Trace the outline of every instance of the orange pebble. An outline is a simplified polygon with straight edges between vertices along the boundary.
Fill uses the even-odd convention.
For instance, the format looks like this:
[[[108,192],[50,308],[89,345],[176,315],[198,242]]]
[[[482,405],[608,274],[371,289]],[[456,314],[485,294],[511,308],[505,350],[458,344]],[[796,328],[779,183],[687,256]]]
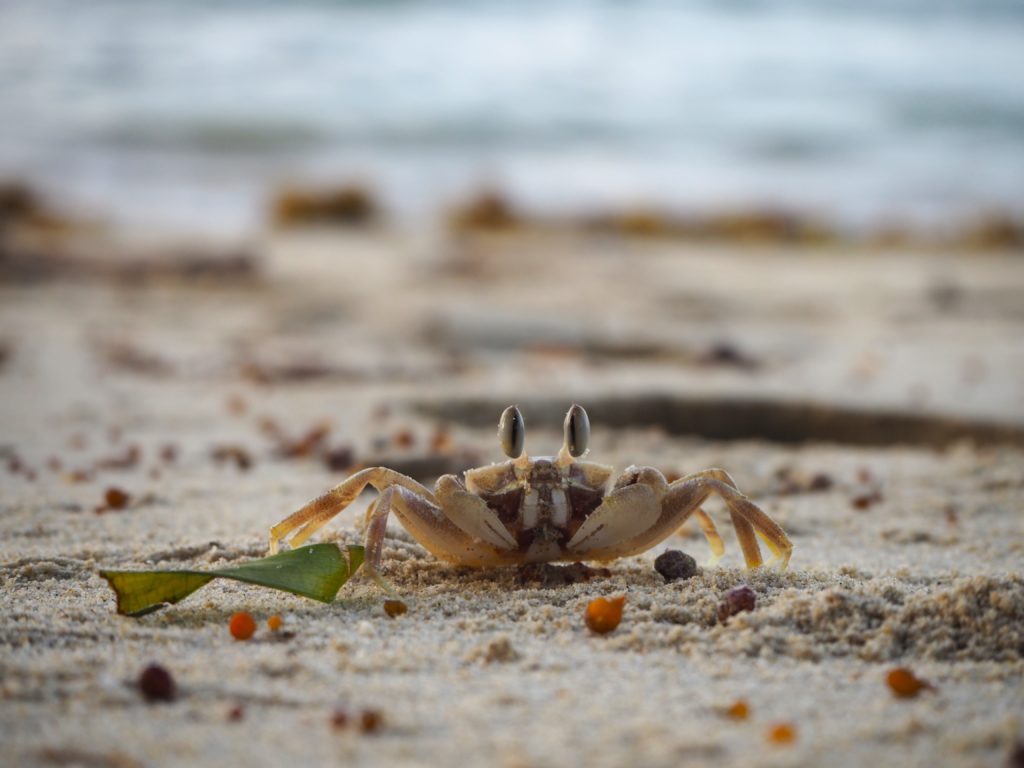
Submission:
[[[782,745],[790,744],[796,741],[797,735],[795,727],[787,723],[779,723],[772,726],[767,733],[767,740],[773,744]]]
[[[255,619],[247,612],[237,612],[230,618],[229,628],[231,635],[237,640],[248,640],[254,634],[256,627]]]
[[[402,429],[393,436],[394,444],[398,447],[407,449],[413,447],[415,443],[415,436],[411,430],[407,429]]]
[[[601,597],[592,600],[588,605],[585,612],[585,621],[588,628],[595,633],[604,634],[613,631],[619,624],[621,620],[626,596],[620,596],[609,599]]]
[[[271,615],[267,620],[267,625],[270,630],[275,632],[279,630],[282,626],[283,622],[282,618],[278,615]]]
[[[440,428],[436,430],[431,439],[431,450],[437,453],[443,453],[452,449],[453,445],[453,440],[450,433],[445,428]]]
[[[932,685],[918,678],[911,670],[902,667],[893,669],[886,674],[886,683],[897,698],[912,698],[917,696],[922,689],[933,689]]]
[[[746,720],[749,716],[749,707],[745,700],[738,700],[725,710],[725,715],[730,718],[736,720]]]

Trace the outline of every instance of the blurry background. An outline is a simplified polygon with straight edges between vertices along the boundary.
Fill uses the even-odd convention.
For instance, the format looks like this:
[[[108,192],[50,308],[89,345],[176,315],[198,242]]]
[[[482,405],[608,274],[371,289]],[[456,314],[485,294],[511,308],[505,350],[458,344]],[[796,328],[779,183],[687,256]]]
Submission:
[[[1024,416],[1024,0],[480,0],[0,0],[0,616],[0,738],[15,765],[234,765],[443,765],[493,761],[503,766],[1004,765],[1020,737],[1024,634]],[[264,555],[269,527],[361,466],[388,466],[424,482],[502,458],[494,426],[509,403],[522,407],[532,456],[557,452],[565,410],[575,400],[591,415],[593,459],[619,467],[646,463],[671,476],[721,466],[794,540],[792,570],[746,572],[722,503],[709,504],[728,544],[725,560],[685,584],[665,585],[646,555],[614,563],[611,576],[564,588],[534,589],[510,573],[461,573],[429,556],[393,523],[385,554],[399,592],[417,597],[406,619],[389,620],[369,582],[353,583],[332,607],[227,586],[130,625],[117,615],[96,567],[200,568]],[[582,634],[583,595],[630,593],[624,626],[599,642]],[[181,704],[142,707],[134,680],[154,660],[180,680]],[[282,611],[288,632],[237,645],[225,630],[230,612],[246,607],[261,618]],[[882,663],[905,664],[937,686],[914,705],[884,691]],[[722,626],[715,596],[744,582],[757,591],[757,611]],[[353,542],[368,493],[321,533]],[[385,714],[380,734],[362,738],[347,716],[369,706]],[[705,559],[703,536],[692,524],[662,544]],[[771,722],[794,723],[796,743],[766,746]],[[747,724],[721,717],[724,708],[744,699],[752,706]]]
[[[391,212],[412,221],[484,185],[501,189],[526,208],[547,213],[570,213],[644,204],[697,213],[770,207],[828,219],[842,228],[954,227],[977,215],[1019,214],[1024,202],[1024,6],[1016,0],[935,1],[931,0],[701,0],[696,2],[569,0],[482,3],[459,0],[250,2],[185,0],[2,0],[0,9],[0,178],[26,179],[67,203],[133,225],[237,233],[261,223],[268,198],[279,184],[359,179],[375,188]]]

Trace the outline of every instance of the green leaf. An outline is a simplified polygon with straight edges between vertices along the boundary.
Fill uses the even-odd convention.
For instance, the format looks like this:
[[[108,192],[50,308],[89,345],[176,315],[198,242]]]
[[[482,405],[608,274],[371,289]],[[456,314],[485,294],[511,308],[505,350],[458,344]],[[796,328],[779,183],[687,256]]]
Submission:
[[[324,543],[302,547],[232,567],[208,571],[183,570],[101,571],[100,575],[106,579],[116,594],[118,614],[140,616],[182,600],[215,578],[226,578],[288,592],[327,603],[333,600],[341,586],[358,570],[364,559],[364,547],[349,545],[344,553],[337,544]]]

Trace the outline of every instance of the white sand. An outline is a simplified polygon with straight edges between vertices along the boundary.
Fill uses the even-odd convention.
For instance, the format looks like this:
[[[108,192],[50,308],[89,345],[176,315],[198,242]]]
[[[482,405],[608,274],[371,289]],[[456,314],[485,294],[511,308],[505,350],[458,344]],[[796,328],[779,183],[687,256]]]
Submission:
[[[392,765],[995,765],[1024,734],[1024,451],[1001,446],[782,446],[759,440],[718,443],[652,429],[607,429],[593,418],[592,458],[616,464],[647,463],[676,472],[721,465],[789,531],[796,547],[790,571],[744,571],[721,506],[712,506],[730,550],[721,566],[669,586],[651,568],[654,553],[612,565],[612,577],[555,589],[520,586],[513,571],[464,572],[436,562],[396,527],[387,552],[391,577],[412,608],[396,621],[384,615],[379,591],[361,580],[347,585],[331,607],[231,583],[215,583],[178,606],[138,620],[117,617],[99,567],[196,567],[263,554],[267,527],[341,477],[314,460],[277,460],[257,421],[270,414],[297,436],[319,419],[331,419],[331,445],[350,443],[359,457],[409,458],[374,441],[410,427],[421,451],[435,425],[402,404],[467,396],[579,399],[613,393],[755,394],[1013,422],[1024,403],[1024,349],[1020,347],[1024,264],[1008,258],[695,251],[556,241],[453,248],[437,240],[312,237],[271,243],[270,281],[258,288],[159,286],[131,289],[99,284],[0,287],[0,336],[12,342],[13,354],[0,375],[0,445],[36,472],[34,481],[0,468],[0,762],[11,765],[261,765],[350,763]],[[325,379],[267,387],[240,377],[240,361],[305,361],[312,355],[343,370]],[[617,632],[600,638],[585,630],[581,613],[590,597],[625,593],[626,613]],[[175,704],[147,706],[135,689],[135,677],[150,660],[168,667],[180,687]],[[248,644],[231,640],[226,621],[237,610],[284,615],[290,640],[260,630]],[[151,376],[102,362],[109,341],[125,341],[166,361],[168,372]],[[695,362],[707,344],[725,338],[762,362],[753,372]],[[714,619],[720,593],[743,582],[758,592],[758,608],[721,626]],[[910,701],[895,700],[883,683],[887,669],[908,666],[938,688]],[[67,473],[139,445],[139,465],[72,484]],[[454,444],[489,461],[500,457],[492,429],[455,424]],[[386,725],[374,736],[331,727],[331,715],[379,708]],[[780,496],[776,472],[830,475],[828,490]],[[254,455],[250,472],[213,464],[210,449],[239,443]],[[557,425],[537,425],[527,411],[528,449],[543,454],[558,448]],[[94,514],[107,486],[121,486],[141,501],[128,510]],[[939,280],[959,286],[958,308],[940,311],[927,297]],[[769,746],[764,733],[776,721],[795,724],[796,744]],[[694,530],[666,542],[704,560],[707,547]],[[729,721],[718,711],[740,698],[750,703],[749,721]],[[850,498],[877,486],[883,499],[865,511],[852,509]],[[643,343],[656,351],[639,359],[611,350]],[[330,529],[352,541],[352,511]],[[166,442],[180,449],[173,465],[157,456]],[[228,410],[231,396],[245,400],[244,414]]]

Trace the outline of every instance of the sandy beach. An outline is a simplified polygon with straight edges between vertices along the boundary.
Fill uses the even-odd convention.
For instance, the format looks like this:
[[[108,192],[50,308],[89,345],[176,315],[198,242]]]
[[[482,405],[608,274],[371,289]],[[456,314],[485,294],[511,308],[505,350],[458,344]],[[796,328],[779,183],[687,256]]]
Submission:
[[[1003,765],[1024,736],[1024,346],[1024,264],[1017,254],[702,244],[551,232],[488,235],[380,228],[267,234],[244,245],[255,266],[244,276],[141,277],[117,267],[64,278],[0,283],[0,580],[0,763],[13,766],[260,765],[294,764],[564,766]],[[267,528],[359,466],[388,465],[422,480],[502,458],[494,429],[503,406],[516,402],[524,411],[531,455],[557,451],[562,414],[572,401],[588,407],[593,429],[590,457],[619,467],[645,463],[676,475],[717,465],[784,527],[796,545],[789,570],[745,570],[723,504],[708,505],[726,540],[726,557],[688,580],[666,583],[651,564],[663,549],[682,549],[704,564],[708,547],[693,523],[648,554],[609,563],[610,575],[559,587],[530,582],[514,569],[473,571],[440,564],[393,522],[385,550],[386,574],[411,609],[396,620],[385,615],[381,590],[357,577],[331,606],[229,582],[215,582],[181,604],[139,619],[120,617],[99,568],[203,568],[265,555]],[[626,595],[622,625],[604,637],[587,630],[582,613],[592,597]],[[175,702],[147,705],[136,682],[150,662],[166,667],[178,685]],[[726,590],[745,583],[756,593],[756,609],[720,623],[716,610]],[[934,686],[912,699],[895,698],[884,678],[904,666]],[[353,522],[372,497],[368,492],[326,530],[324,539],[359,543]],[[228,617],[244,609],[259,622],[253,640],[238,642],[228,633]],[[109,487],[131,496],[125,509],[103,509]],[[774,744],[767,734],[778,723],[793,726],[793,742]],[[373,733],[358,726],[367,709],[382,716]],[[739,701],[749,708],[745,720],[725,713]],[[276,613],[284,629],[272,634],[263,622]]]

